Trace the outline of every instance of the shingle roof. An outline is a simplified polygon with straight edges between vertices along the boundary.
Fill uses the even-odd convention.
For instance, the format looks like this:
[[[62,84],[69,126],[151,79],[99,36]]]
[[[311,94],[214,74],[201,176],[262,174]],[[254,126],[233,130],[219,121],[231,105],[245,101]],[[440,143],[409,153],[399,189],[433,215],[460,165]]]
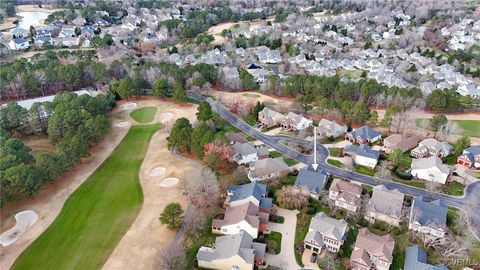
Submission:
[[[244,220],[248,222],[252,227],[257,228],[259,227],[260,221],[258,214],[259,214],[259,207],[249,201],[248,203],[243,204],[236,206],[227,206],[224,217],[223,219],[213,219],[212,224],[213,227],[220,227],[229,225],[236,224]]]
[[[367,230],[367,228],[363,228],[358,233],[354,249],[358,251],[356,253],[352,253],[351,260],[353,261],[364,260],[364,252],[368,253],[369,257],[374,256],[381,259],[386,260],[391,263],[393,258],[392,254],[394,249],[395,241],[393,237],[389,234],[382,236],[376,235]]]
[[[349,152],[356,153],[356,155],[361,156],[362,156],[378,160],[379,156],[380,156],[380,152],[376,150],[372,150],[367,144],[362,144],[358,146],[351,144],[353,145],[348,145],[344,147],[344,152]]]
[[[277,157],[279,158],[268,158],[256,161],[250,164],[250,175],[254,178],[266,176],[274,173],[283,172],[287,172],[289,169],[288,165],[285,162],[282,157]]]
[[[363,139],[371,139],[379,136],[380,134],[381,136],[381,132],[377,131],[372,129],[367,126],[364,126],[362,127],[354,130],[350,133],[355,137],[360,137]]]
[[[317,169],[317,171],[313,170],[313,167],[309,166],[306,166],[299,170],[299,173],[293,186],[301,187],[299,186],[305,186],[313,193],[319,194],[325,185],[328,178],[328,174],[322,169]]]
[[[378,185],[373,188],[373,193],[368,205],[369,209],[371,209],[377,212],[386,214],[392,216],[399,217],[401,213],[403,205],[404,198],[404,194],[395,189],[396,190],[390,190],[382,185]]]
[[[316,214],[311,221],[309,230],[312,230],[318,232],[322,235],[329,238],[338,240],[340,241],[344,235],[348,225],[346,221],[342,219],[338,220],[327,216],[325,213],[321,212]]]
[[[253,245],[253,238],[249,234],[244,231],[237,234],[218,237],[216,239],[215,246],[215,250],[209,249],[201,248],[196,256],[199,261],[208,261],[231,258],[232,257],[238,255],[243,258],[246,262],[250,264],[254,264],[254,259],[256,254],[261,254],[262,248],[264,255],[265,244],[255,243],[257,244]]]
[[[404,270],[447,270],[448,268],[444,265],[440,264],[436,265],[433,265],[427,264],[427,255],[425,251],[417,245],[407,247],[405,254],[405,257]]]
[[[422,196],[414,198],[412,205],[411,222],[414,221],[418,222],[419,224],[423,226],[427,225],[434,228],[440,228],[444,229],[446,226],[447,214],[448,210],[446,206],[439,200],[428,201],[427,199]]]
[[[419,170],[423,169],[436,168],[443,173],[449,174],[450,170],[448,166],[443,164],[440,158],[436,156],[432,156],[427,158],[413,159],[412,164],[411,166],[412,170]]]
[[[464,148],[464,153],[470,153],[476,156],[476,155],[480,155],[480,145],[476,146],[471,146],[465,149]]]
[[[238,200],[242,200],[251,196],[255,197],[259,202],[260,202],[263,197],[267,192],[267,186],[263,184],[261,184],[257,182],[253,182],[248,184],[236,186],[230,185],[227,186],[227,192],[232,193],[232,194],[229,198],[230,202],[233,202]]]

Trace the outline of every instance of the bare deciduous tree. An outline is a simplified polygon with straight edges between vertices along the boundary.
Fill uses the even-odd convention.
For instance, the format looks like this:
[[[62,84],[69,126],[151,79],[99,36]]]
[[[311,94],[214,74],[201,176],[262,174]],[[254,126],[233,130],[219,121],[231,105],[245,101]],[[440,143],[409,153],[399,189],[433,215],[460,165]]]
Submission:
[[[277,194],[277,200],[280,206],[281,207],[289,209],[300,209],[304,207],[307,207],[309,202],[309,196],[296,187],[290,186],[284,186]]]
[[[184,269],[185,259],[184,261],[185,255],[185,251],[181,244],[177,241],[170,242],[170,244],[163,248],[158,250],[156,255],[154,261],[153,265],[155,269],[164,269],[169,270]]]
[[[199,174],[197,170],[196,170],[188,176],[187,180],[188,182],[187,186],[188,194],[191,203],[197,207],[202,208],[209,207],[215,204],[219,195],[219,185],[215,173],[211,169],[204,167]]]

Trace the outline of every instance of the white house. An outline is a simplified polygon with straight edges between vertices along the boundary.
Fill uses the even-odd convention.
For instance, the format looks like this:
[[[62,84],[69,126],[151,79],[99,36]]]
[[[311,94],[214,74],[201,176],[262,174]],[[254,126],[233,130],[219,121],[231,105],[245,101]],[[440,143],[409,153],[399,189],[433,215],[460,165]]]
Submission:
[[[450,173],[450,168],[446,165],[442,164],[441,159],[436,156],[432,156],[427,158],[413,159],[411,167],[411,172],[412,176],[416,177],[416,178],[429,181],[433,181],[441,184],[445,184],[448,177]]]
[[[282,123],[282,127],[289,129],[296,130],[296,131],[303,130],[311,126],[313,122],[313,121],[302,116],[294,113],[293,112],[289,112],[284,118]]]
[[[21,50],[28,49],[30,46],[30,44],[28,40],[23,38],[18,38],[10,40],[9,45],[10,49],[13,50]]]
[[[330,187],[329,192],[329,199],[334,201],[335,205],[345,209],[352,212],[356,212],[358,208],[360,203],[360,199],[362,191],[362,187],[358,185],[342,180],[338,179],[334,179]]]
[[[321,212],[315,215],[311,220],[308,233],[305,237],[304,241],[304,245],[305,249],[309,249],[316,253],[320,253],[321,251],[325,249],[330,252],[338,252],[339,248],[343,244],[344,240],[345,233],[348,225],[346,221],[342,219],[340,220],[328,217],[325,213]]]
[[[373,169],[377,165],[380,154],[380,152],[376,150],[372,150],[367,144],[355,145],[354,144],[345,146],[343,153],[354,158],[355,164],[365,166]]]
[[[289,172],[290,170],[288,166],[284,161],[282,157],[276,158],[269,158],[260,160],[250,163],[250,167],[247,176],[252,182],[266,180],[274,178],[279,177]]]
[[[232,146],[232,154],[233,152],[232,158],[233,162],[234,160],[238,165],[249,164],[252,162],[259,160],[259,159],[268,158],[269,154],[268,148],[264,147],[256,148],[250,143],[246,142],[248,143],[234,143]]]
[[[250,201],[241,205],[231,206],[227,206],[225,213],[223,218],[215,218],[212,222],[212,232],[215,233],[229,235],[236,234],[243,230],[245,231],[254,238],[257,238],[259,232],[266,232],[268,227],[269,213],[259,211],[259,207]]]

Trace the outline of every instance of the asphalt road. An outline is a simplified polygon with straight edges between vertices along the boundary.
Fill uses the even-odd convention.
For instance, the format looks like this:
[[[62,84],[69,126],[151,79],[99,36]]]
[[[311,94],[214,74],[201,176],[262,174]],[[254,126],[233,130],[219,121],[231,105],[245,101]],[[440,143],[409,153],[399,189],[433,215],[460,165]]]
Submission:
[[[320,144],[317,144],[317,162],[320,168],[324,169],[328,173],[335,176],[373,186],[382,184],[391,189],[397,189],[404,194],[416,197],[421,195],[428,196],[433,199],[439,199],[448,206],[454,207],[463,210],[469,217],[470,227],[478,239],[480,239],[480,181],[470,185],[466,188],[464,197],[455,197],[439,193],[435,193],[422,189],[394,182],[389,182],[365,175],[350,171],[327,164],[326,159],[329,153],[327,148]],[[226,109],[223,105],[211,99],[206,99],[215,111],[224,119],[245,133],[262,142],[266,145],[291,158],[306,164],[313,164],[313,155],[306,155],[298,152],[281,143],[282,142],[293,142],[300,145],[313,148],[313,142],[297,138],[286,136],[272,136],[263,134]],[[188,95],[195,100],[205,100],[205,97],[192,94]]]

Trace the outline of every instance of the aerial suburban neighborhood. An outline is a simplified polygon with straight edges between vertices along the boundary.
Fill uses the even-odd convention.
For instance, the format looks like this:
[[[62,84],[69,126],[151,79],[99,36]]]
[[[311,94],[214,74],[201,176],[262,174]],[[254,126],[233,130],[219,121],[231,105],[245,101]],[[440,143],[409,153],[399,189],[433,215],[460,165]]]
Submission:
[[[288,0],[5,0],[0,2],[0,269],[130,269],[311,270],[480,270],[480,2],[476,0],[444,0],[440,1]]]

